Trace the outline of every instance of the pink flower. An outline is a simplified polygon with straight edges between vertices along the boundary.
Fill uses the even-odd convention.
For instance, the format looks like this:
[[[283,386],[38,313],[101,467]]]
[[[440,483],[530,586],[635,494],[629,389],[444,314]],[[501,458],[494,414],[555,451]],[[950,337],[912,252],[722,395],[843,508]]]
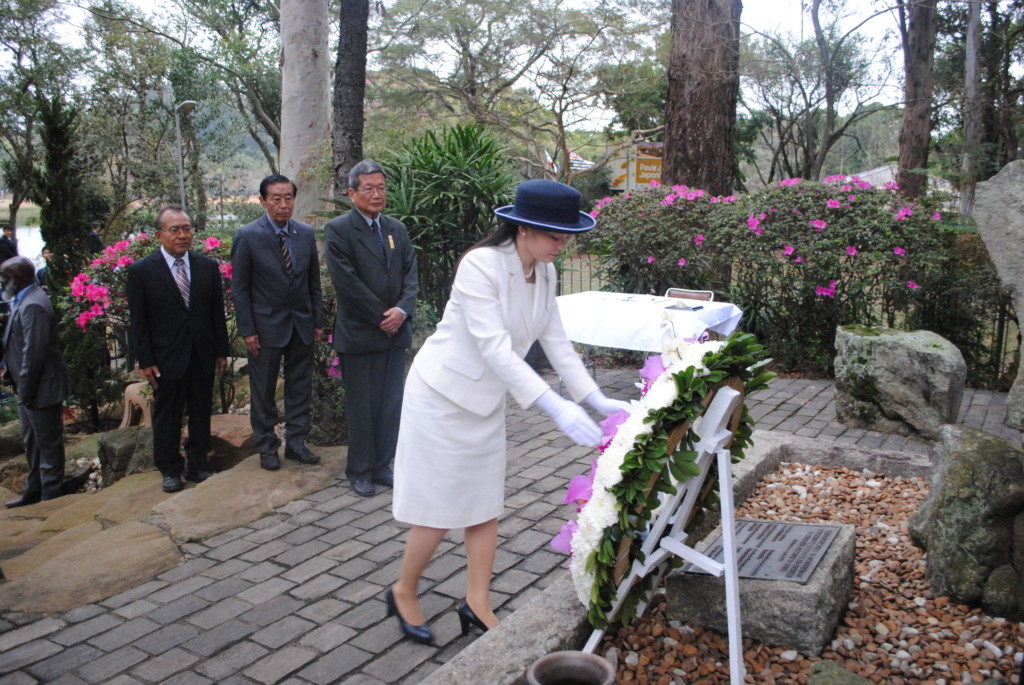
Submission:
[[[892,250],[893,253],[898,256],[905,256],[906,252],[904,248],[899,246],[895,246]]]
[[[105,261],[101,258],[94,258],[90,263],[90,268],[95,268],[104,265]]]
[[[143,242],[148,240],[149,238],[148,234],[144,232],[138,234],[135,238],[136,243],[137,242]]]
[[[677,265],[681,267],[685,266],[687,262],[688,261],[684,258],[679,258],[677,261]]]
[[[920,288],[921,286],[914,281],[909,279],[906,283],[906,287],[907,287],[912,290],[916,290]]]
[[[852,194],[847,196],[847,200],[850,202],[852,202],[857,199],[856,198],[857,196]]]
[[[590,212],[590,215],[594,218],[598,218],[600,211],[596,209],[595,209]]]
[[[827,222],[819,219],[809,220],[808,225],[815,229],[816,232],[820,232],[824,230],[827,226]]]
[[[602,429],[603,433],[600,449],[603,451],[616,435],[619,426],[628,419],[629,415],[625,410],[619,410],[598,423]]]
[[[656,260],[654,256],[650,255],[649,254],[646,258],[646,263],[651,264],[655,262]]]
[[[828,287],[822,286],[816,286],[815,291],[815,296],[823,297],[834,298],[836,294],[836,289],[837,281],[832,279]]]
[[[134,258],[127,255],[123,255],[116,260],[115,266],[118,268],[122,268],[128,266],[134,262]]]
[[[847,176],[843,174],[837,174],[835,175],[826,176],[823,180],[823,182],[828,183],[832,182],[845,181]]]
[[[204,251],[208,252],[221,246],[222,242],[215,236],[208,236],[204,243]]]
[[[342,376],[341,372],[336,366],[332,366],[327,369],[327,375],[333,378],[340,379]]]
[[[670,193],[661,200],[660,205],[665,206],[673,204],[677,197],[674,193]]]
[[[747,223],[748,227],[754,234],[760,236],[763,232],[763,228],[760,227],[760,222],[764,215],[759,216],[751,215],[747,219]]]
[[[841,191],[847,192],[851,191],[853,188],[853,186],[849,184],[845,184],[840,187]]]
[[[780,181],[779,185],[784,187],[793,186],[797,185],[802,182],[802,178],[794,177]]]
[[[829,208],[841,208],[842,204],[839,200],[833,199],[828,199],[825,205]]]
[[[70,287],[70,291],[73,297],[78,298],[83,298],[86,293],[86,285],[90,279],[88,275],[84,273],[80,273],[73,278]]]
[[[788,244],[783,246],[782,250],[782,254],[787,256],[792,255],[795,251],[794,246]]]
[[[736,196],[732,195],[728,195],[730,196],[725,196],[721,198],[722,202],[727,203],[731,203],[736,201],[737,200]]]
[[[593,483],[596,473],[596,460],[591,459],[591,468],[588,473],[575,476],[570,479],[563,502],[577,505],[577,511],[583,508],[581,506],[591,499],[592,495]]]
[[[888,181],[882,186],[886,189],[896,191],[894,190],[899,190],[899,184],[894,181]]]
[[[84,295],[86,300],[97,303],[110,303],[109,288],[105,286],[89,284],[84,287]]]
[[[709,198],[709,202],[713,204],[721,203],[723,199],[719,196],[713,196]]]
[[[693,242],[695,246],[700,247],[703,243],[705,239],[704,234],[698,234],[693,237]]]
[[[864,189],[868,189],[872,188],[872,184],[868,182],[862,180],[858,180],[853,183],[857,188]]]
[[[224,262],[219,265],[219,270],[221,274],[224,278],[232,278],[233,270],[232,264],[229,262]]]
[[[326,341],[328,345],[332,344],[333,342],[333,334],[328,334]]]
[[[904,205],[899,208],[893,218],[897,221],[904,221],[913,214],[913,205]]]
[[[595,209],[600,209],[613,201],[613,197],[609,197],[605,197],[600,199],[595,203]]]
[[[665,367],[660,355],[652,355],[647,358],[644,365],[639,371],[640,375],[644,381],[644,386],[642,390],[642,394],[646,393],[654,382],[665,372]]]
[[[940,213],[936,212],[931,215],[932,219],[936,221],[941,221],[942,217]]]
[[[845,248],[845,251],[847,255],[852,256],[856,256],[858,253],[857,247],[850,245]]]
[[[571,543],[572,539],[579,527],[577,521],[572,520],[565,523],[561,528],[558,534],[553,537],[550,543],[550,547],[556,551],[571,555]]]
[[[699,198],[703,197],[705,195],[705,191],[701,189],[695,189],[690,193],[694,197],[689,199]]]
[[[659,181],[657,180],[652,180],[649,182],[649,186],[653,188],[659,187],[661,185]]]
[[[690,191],[689,190],[688,186],[684,185],[676,184],[671,187],[672,192],[678,195],[683,195]]]
[[[334,367],[339,366],[340,364],[340,358],[337,356],[333,356],[328,363],[329,366]]]
[[[803,258],[798,256],[794,259],[794,263],[803,263]]]

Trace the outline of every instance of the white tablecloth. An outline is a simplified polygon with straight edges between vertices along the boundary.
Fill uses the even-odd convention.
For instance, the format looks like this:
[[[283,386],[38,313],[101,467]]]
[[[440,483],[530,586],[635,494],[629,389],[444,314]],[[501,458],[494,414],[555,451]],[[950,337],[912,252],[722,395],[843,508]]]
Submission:
[[[693,339],[710,330],[727,336],[736,328],[744,312],[731,303],[690,300],[675,298],[594,291],[558,296],[559,312],[568,338],[576,343],[639,351],[662,352],[666,343],[673,339]],[[680,304],[697,308],[693,310],[671,309]]]

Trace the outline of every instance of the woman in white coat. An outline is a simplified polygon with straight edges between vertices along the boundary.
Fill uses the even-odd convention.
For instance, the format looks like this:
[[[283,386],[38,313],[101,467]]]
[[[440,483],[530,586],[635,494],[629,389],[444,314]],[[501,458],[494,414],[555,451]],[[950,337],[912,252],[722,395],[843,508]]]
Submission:
[[[396,615],[405,635],[426,643],[434,639],[417,602],[419,578],[446,531],[464,527],[468,572],[467,600],[457,607],[464,636],[472,624],[485,631],[498,623],[490,605],[489,590],[497,541],[497,520],[503,512],[506,456],[505,435],[505,397],[508,392],[524,408],[537,403],[565,434],[581,445],[597,446],[602,431],[577,402],[585,401],[601,414],[609,415],[627,404],[606,398],[585,369],[563,331],[556,303],[556,273],[553,263],[573,234],[592,229],[597,222],[579,209],[580,193],[571,187],[550,180],[530,180],[518,186],[514,204],[494,211],[504,221],[499,229],[472,248],[460,260],[442,320],[416,356],[406,382],[395,466],[393,513],[396,520],[410,524],[399,581],[385,592],[389,615]],[[574,401],[561,398],[522,358],[537,339]]]

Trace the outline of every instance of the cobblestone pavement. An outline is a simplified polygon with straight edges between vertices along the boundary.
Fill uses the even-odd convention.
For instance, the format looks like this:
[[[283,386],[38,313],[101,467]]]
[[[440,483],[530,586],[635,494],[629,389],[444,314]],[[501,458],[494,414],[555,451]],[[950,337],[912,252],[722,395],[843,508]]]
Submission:
[[[397,577],[404,534],[391,518],[389,490],[367,500],[352,495],[346,483],[342,482],[296,501],[255,522],[185,548],[186,563],[125,593],[54,616],[8,614],[0,618],[0,681],[11,684],[37,682],[86,683],[367,683],[416,682],[465,647],[474,637],[461,637],[454,607],[463,597],[466,573],[460,534],[452,532],[442,543],[423,580],[420,602],[438,637],[436,648],[403,640],[395,619],[386,619],[382,593]],[[547,543],[572,511],[562,500],[567,479],[588,469],[590,451],[571,444],[542,413],[510,405],[508,419],[509,454],[506,513],[501,521],[492,596],[500,618],[526,602],[564,572],[564,557],[547,549]],[[923,453],[928,443],[845,427],[835,422],[832,382],[781,378],[748,400],[759,427],[889,449]],[[1021,443],[1021,432],[1002,427],[1006,395],[968,389],[959,420]],[[635,371],[599,371],[599,381],[611,397],[634,397]]]

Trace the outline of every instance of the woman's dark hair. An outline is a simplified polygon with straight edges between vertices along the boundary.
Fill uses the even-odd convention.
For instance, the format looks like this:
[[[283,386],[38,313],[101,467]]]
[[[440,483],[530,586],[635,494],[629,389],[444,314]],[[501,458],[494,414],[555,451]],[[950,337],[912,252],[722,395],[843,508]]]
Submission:
[[[467,249],[459,258],[456,264],[456,270],[458,265],[468,252],[481,247],[497,246],[509,243],[514,242],[518,228],[518,224],[507,220],[502,220],[497,228],[481,240]]]

